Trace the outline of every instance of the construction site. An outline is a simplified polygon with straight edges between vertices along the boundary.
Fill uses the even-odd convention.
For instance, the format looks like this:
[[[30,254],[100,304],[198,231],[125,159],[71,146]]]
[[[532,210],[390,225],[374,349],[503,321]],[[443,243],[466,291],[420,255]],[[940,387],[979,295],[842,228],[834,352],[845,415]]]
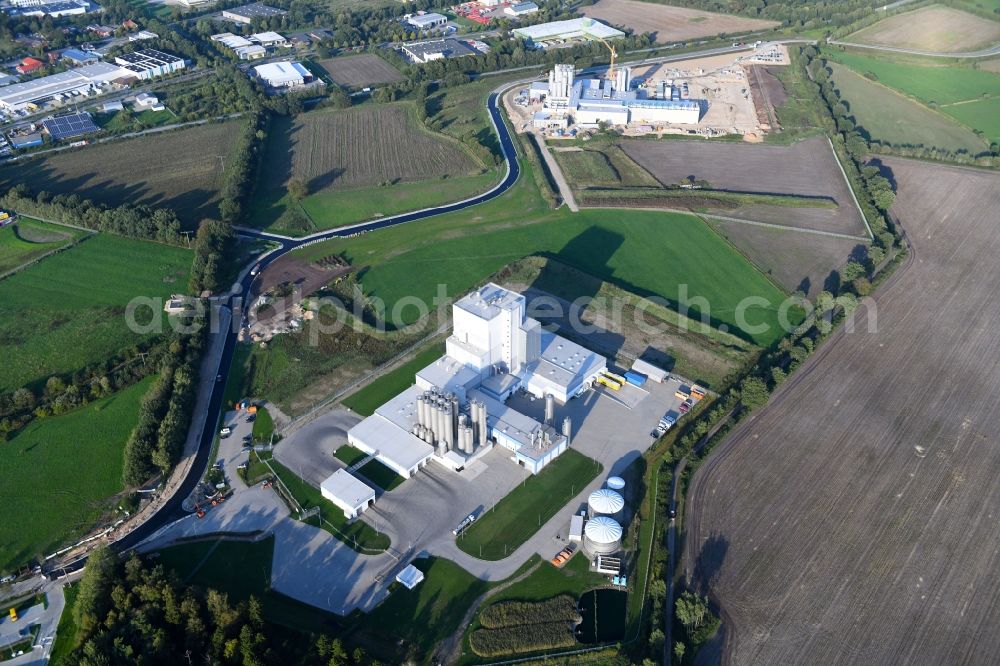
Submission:
[[[604,42],[611,55],[611,64],[603,75],[578,76],[571,65],[555,65],[547,79],[511,91],[506,98],[506,105],[518,131],[533,130],[549,138],[572,138],[604,126],[613,127],[624,135],[681,134],[705,136],[739,135],[752,142],[760,141],[765,133],[775,128],[776,122],[755,65],[788,65],[787,49],[781,44],[756,44],[744,52],[675,62],[635,65],[616,64],[617,53],[613,45]]]

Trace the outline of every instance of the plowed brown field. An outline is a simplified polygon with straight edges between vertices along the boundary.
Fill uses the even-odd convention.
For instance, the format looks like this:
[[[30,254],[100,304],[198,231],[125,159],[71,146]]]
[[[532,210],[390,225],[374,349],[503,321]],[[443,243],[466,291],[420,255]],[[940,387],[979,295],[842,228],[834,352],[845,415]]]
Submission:
[[[994,664],[1000,651],[1000,446],[996,440],[1000,427],[1000,333],[1000,302],[992,296],[1000,289],[1000,241],[994,212],[1000,207],[1000,176],[982,171],[886,159],[899,188],[894,211],[913,244],[911,259],[877,294],[877,333],[868,333],[864,316],[853,334],[838,333],[776,393],[770,405],[736,430],[695,474],[690,491],[684,567],[696,587],[708,590],[723,610],[726,628],[725,664]]]

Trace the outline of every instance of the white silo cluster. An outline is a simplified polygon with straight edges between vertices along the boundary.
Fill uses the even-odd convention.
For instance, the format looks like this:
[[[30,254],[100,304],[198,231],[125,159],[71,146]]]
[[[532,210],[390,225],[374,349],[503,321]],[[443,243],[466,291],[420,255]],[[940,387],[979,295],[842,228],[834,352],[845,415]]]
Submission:
[[[594,491],[588,498],[588,508],[590,516],[606,515],[609,516],[620,516],[624,506],[624,498],[617,492],[608,488],[603,488]]]
[[[417,396],[416,422],[413,426],[412,433],[422,440],[436,447],[437,454],[442,456],[450,451],[458,451],[469,455],[488,439],[487,418],[487,410],[485,404],[474,400],[470,404],[471,417],[460,413],[458,397],[451,393],[446,393],[434,388]]]

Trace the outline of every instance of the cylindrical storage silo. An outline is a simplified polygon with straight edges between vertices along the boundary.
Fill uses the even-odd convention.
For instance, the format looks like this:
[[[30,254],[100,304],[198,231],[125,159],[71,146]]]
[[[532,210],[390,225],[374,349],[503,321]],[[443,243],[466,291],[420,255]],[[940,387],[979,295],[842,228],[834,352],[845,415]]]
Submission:
[[[479,445],[485,445],[488,439],[488,412],[485,403],[480,403],[480,420],[478,425]]]
[[[545,398],[544,421],[545,425],[551,425],[554,421],[554,406],[555,408],[554,396],[550,393],[546,393]]]
[[[616,491],[605,488],[596,490],[589,495],[588,502],[588,511],[591,516],[605,515],[610,516],[618,516],[621,512],[624,506],[624,498]]]
[[[605,516],[599,516],[588,521],[585,526],[583,544],[584,549],[592,555],[607,555],[617,552],[621,546],[622,529],[619,523],[612,518]]]
[[[611,489],[620,493],[624,490],[626,483],[621,477],[613,476],[607,479],[606,486]]]
[[[571,420],[569,416],[564,418],[562,425],[562,435],[566,438],[567,442],[570,442],[572,438],[572,425]]]

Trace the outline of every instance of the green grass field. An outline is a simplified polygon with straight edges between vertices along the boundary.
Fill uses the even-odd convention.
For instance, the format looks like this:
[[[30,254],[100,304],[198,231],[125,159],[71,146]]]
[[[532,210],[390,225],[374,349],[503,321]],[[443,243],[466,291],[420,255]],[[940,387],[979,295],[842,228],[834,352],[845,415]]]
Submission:
[[[833,80],[842,98],[850,104],[850,112],[855,118],[857,123],[873,140],[898,146],[919,145],[976,154],[989,148],[985,142],[968,129],[959,125],[946,116],[927,108],[913,100],[868,79],[843,65],[833,64]]]
[[[386,491],[394,490],[406,480],[384,464],[377,460],[372,460],[358,470],[358,474],[364,477]]]
[[[605,281],[613,282],[640,295],[662,297],[675,307],[685,290],[692,315],[700,314],[738,334],[737,309],[743,299],[752,295],[764,298],[772,305],[745,308],[747,324],[767,324],[767,332],[745,336],[759,344],[768,344],[781,337],[776,312],[784,296],[781,291],[702,221],[685,214],[617,209],[595,209],[572,213],[563,208],[552,212],[541,200],[530,173],[526,173],[508,195],[472,209],[345,240],[339,239],[313,245],[301,251],[304,259],[316,259],[334,253],[343,253],[359,270],[359,279],[367,294],[383,299],[389,306],[405,296],[414,296],[429,304],[441,284],[450,296],[462,295],[508,263],[532,254],[546,254]],[[695,297],[705,298],[710,307],[706,313],[690,300]],[[418,314],[409,307],[404,316],[410,317],[400,324],[409,324]]]
[[[401,587],[367,616],[361,625],[373,638],[382,637],[388,641],[404,640],[418,647],[423,654],[427,655],[443,640],[458,628],[465,611],[474,600],[489,589],[490,584],[473,576],[452,562],[438,558],[417,559],[412,563],[426,575],[424,581],[411,591]]]
[[[274,432],[274,425],[273,418],[265,407],[259,407],[253,424],[252,435],[255,441],[266,442],[270,440]]]
[[[303,508],[307,510],[315,506],[321,507],[322,527],[348,545],[375,550],[384,550],[390,546],[390,539],[384,534],[380,534],[361,520],[348,524],[342,510],[323,497],[319,489],[310,485],[293,472],[276,461],[268,461],[280,479]],[[309,518],[312,524],[317,524],[315,518]]]
[[[349,466],[353,465],[367,457],[367,454],[348,444],[344,444],[335,451],[334,452],[334,457]]]
[[[96,120],[103,129],[110,131],[134,131],[166,125],[177,121],[177,117],[168,108],[161,111],[148,110],[137,113],[121,111],[102,115]]]
[[[37,259],[47,253],[65,246],[73,240],[82,236],[85,232],[73,228],[50,224],[28,218],[19,218],[16,223],[0,229],[0,275],[4,274]]]
[[[502,560],[528,539],[588,483],[600,473],[602,466],[592,459],[570,448],[549,464],[539,473],[530,477],[482,515],[457,540],[458,547],[466,553],[485,560]]]
[[[56,546],[84,533],[107,508],[107,499],[122,490],[121,480],[124,444],[137,421],[139,402],[154,379],[150,377],[116,394],[64,415],[35,420],[7,442],[0,443],[0,503],[4,508],[4,520],[0,522],[0,572],[36,556],[49,554]]]
[[[997,108],[994,103],[1000,96],[1000,74],[952,65],[922,65],[898,62],[851,53],[833,51],[823,52],[829,59],[847,66],[862,75],[869,73],[874,74],[881,83],[914,98],[927,105],[935,105],[944,113],[955,118],[972,129],[981,131],[990,142],[1000,142],[1000,115],[989,112]],[[856,104],[869,106],[880,113],[885,113],[884,109],[865,100]]]
[[[363,388],[342,401],[343,405],[364,416],[369,416],[381,405],[413,384],[416,372],[429,365],[444,354],[444,346],[440,344],[434,344],[419,352],[415,357],[391,371],[381,376]]]
[[[590,561],[586,555],[578,553],[562,568],[557,568],[544,559],[539,568],[523,580],[490,597],[487,603],[492,604],[503,600],[541,601],[565,594],[577,597],[584,592],[607,583],[607,577],[602,574],[590,571]]]
[[[134,297],[166,298],[174,291],[186,291],[192,253],[188,250],[100,234],[81,241],[78,245],[0,281],[0,355],[4,360],[4,370],[0,375],[0,391],[8,391],[29,383],[42,384],[52,374],[66,374],[103,360],[132,345],[149,338],[152,334],[135,333],[126,325],[125,308]],[[149,308],[138,312],[137,318],[148,322]],[[155,316],[167,321],[161,309]]]
[[[51,651],[49,655],[49,663],[53,666],[60,666],[75,646],[77,637],[77,628],[73,611],[79,588],[78,584],[69,584],[62,587],[65,600],[65,604],[63,612],[58,622],[56,636],[53,642]]]
[[[270,587],[274,537],[272,536],[257,542],[231,541],[222,540],[197,542],[169,547],[162,550],[156,563],[173,570],[186,582],[206,589],[211,588],[228,594],[231,602],[245,601],[252,595],[262,596],[263,592]],[[239,566],[233,566],[233,562],[239,562]]]

